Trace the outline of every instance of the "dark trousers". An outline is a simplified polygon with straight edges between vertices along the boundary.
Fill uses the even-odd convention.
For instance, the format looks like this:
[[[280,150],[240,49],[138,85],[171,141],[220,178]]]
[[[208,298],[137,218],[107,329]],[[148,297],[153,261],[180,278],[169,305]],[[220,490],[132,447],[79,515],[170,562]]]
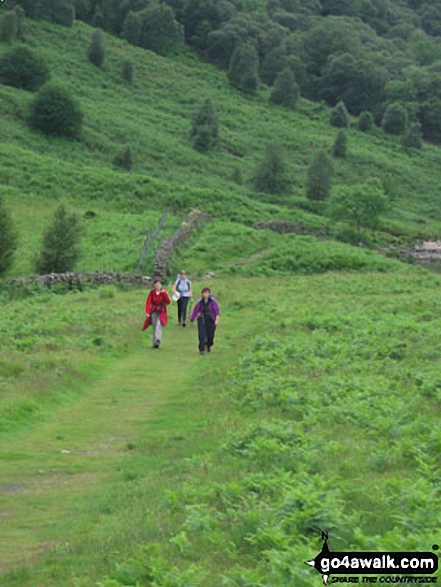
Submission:
[[[206,346],[208,350],[213,346],[216,327],[215,323],[210,319],[205,320],[203,316],[198,319],[198,326],[199,348],[200,351],[204,351]]]
[[[189,297],[182,297],[177,301],[178,313],[178,319],[179,323],[186,323],[187,317],[187,310],[190,299]]]

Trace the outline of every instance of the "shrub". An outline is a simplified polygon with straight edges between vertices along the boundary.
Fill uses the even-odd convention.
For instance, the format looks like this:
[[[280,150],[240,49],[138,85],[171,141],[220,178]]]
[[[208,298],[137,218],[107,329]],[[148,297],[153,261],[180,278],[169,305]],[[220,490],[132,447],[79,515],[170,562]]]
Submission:
[[[237,47],[233,53],[230,62],[228,72],[228,78],[231,83],[244,92],[248,94],[254,94],[258,85],[258,65],[259,61],[257,52],[253,44],[249,43],[248,44]]]
[[[9,213],[5,207],[1,198],[0,199],[0,277],[3,277],[12,266],[14,253],[17,247],[17,236],[15,232],[12,219]]]
[[[388,106],[384,114],[381,124],[384,131],[389,134],[398,135],[402,133],[406,130],[408,123],[408,115],[407,111],[405,107],[399,103],[393,103]]]
[[[402,146],[409,148],[421,149],[423,145],[422,138],[421,128],[421,124],[417,122],[412,124],[409,128],[405,134],[402,139]]]
[[[331,159],[325,151],[319,151],[316,155],[308,170],[307,184],[306,187],[306,197],[310,200],[322,201],[328,198],[331,192],[332,182],[333,168]]]
[[[129,60],[127,60],[123,62],[121,72],[121,76],[124,81],[131,83],[133,80],[133,63]]]
[[[30,107],[29,124],[33,129],[40,130],[48,135],[55,135],[64,136],[70,138],[78,136],[81,130],[83,115],[79,103],[71,95],[68,90],[63,87],[52,85],[47,85],[42,88],[34,99]]]
[[[113,161],[113,164],[118,167],[128,170],[132,168],[133,164],[132,153],[130,147],[128,147],[116,155]]]
[[[350,123],[349,116],[348,112],[344,103],[344,102],[340,101],[331,111],[329,119],[329,125],[340,128],[348,128]]]
[[[194,148],[203,152],[207,151],[216,145],[219,139],[219,121],[210,98],[207,98],[198,111],[195,116],[191,132],[191,138]]]
[[[333,147],[332,153],[334,157],[339,158],[344,158],[347,156],[348,144],[348,140],[346,131],[342,129],[339,132],[335,140]]]
[[[358,129],[363,132],[365,132],[370,131],[374,124],[374,119],[372,113],[368,111],[365,111],[360,114],[358,121]]]
[[[297,103],[300,93],[299,87],[295,80],[294,74],[291,69],[285,69],[277,75],[273,91],[270,96],[270,100],[272,103],[281,105],[287,108],[294,109],[296,108]]]
[[[0,16],[0,41],[11,43],[13,38],[17,35],[17,13],[13,10],[5,12]]]
[[[348,222],[356,227],[358,238],[360,235],[362,227],[372,228],[376,228],[380,214],[386,210],[389,202],[387,197],[382,190],[373,185],[357,185],[359,186],[342,187],[331,196],[328,203],[330,216],[334,219]]]
[[[101,66],[104,61],[105,55],[105,51],[102,32],[98,28],[92,33],[90,43],[87,49],[87,57],[90,62],[97,66]]]
[[[22,46],[18,46],[10,50],[0,58],[0,82],[6,85],[20,88],[31,91],[36,90],[49,80],[50,76],[49,70],[44,60],[26,47]]]
[[[81,228],[79,220],[76,214],[69,213],[63,205],[60,205],[55,212],[52,224],[49,226],[44,235],[42,249],[35,262],[36,273],[43,274],[54,272],[60,273],[73,270],[80,257],[80,251],[79,246],[81,238]]]
[[[253,179],[253,184],[256,191],[271,193],[282,193],[287,187],[288,181],[286,165],[284,155],[282,149],[273,142],[267,145],[263,159],[256,169]]]

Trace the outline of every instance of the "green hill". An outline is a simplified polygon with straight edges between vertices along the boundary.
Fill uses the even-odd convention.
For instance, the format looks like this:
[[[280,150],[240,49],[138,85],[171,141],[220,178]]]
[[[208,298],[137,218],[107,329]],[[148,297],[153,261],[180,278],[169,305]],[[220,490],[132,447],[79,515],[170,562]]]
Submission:
[[[55,82],[65,85],[81,102],[85,117],[84,127],[80,140],[49,138],[28,128],[26,118],[32,94],[1,85],[0,98],[2,140],[0,150],[2,180],[0,190],[13,213],[20,235],[20,245],[12,275],[25,274],[31,272],[31,259],[41,236],[41,230],[56,202],[63,201],[81,212],[91,209],[99,215],[86,223],[85,255],[79,269],[133,269],[146,230],[165,207],[182,213],[194,205],[224,219],[247,225],[270,218],[287,219],[313,226],[329,224],[325,218],[305,211],[304,189],[307,169],[316,151],[321,148],[331,149],[337,130],[327,124],[328,110],[323,107],[302,100],[296,113],[268,104],[265,89],[253,98],[246,98],[229,85],[225,75],[186,49],[169,59],[135,47],[111,36],[105,36],[106,60],[101,68],[94,67],[84,56],[92,29],[78,21],[72,29],[26,20],[26,43],[46,59]],[[422,151],[405,151],[397,138],[386,135],[379,130],[364,134],[352,128],[349,132],[349,157],[335,162],[334,190],[340,185],[366,182],[374,177],[387,186],[393,197],[393,206],[383,220],[379,242],[437,235],[441,217],[438,191],[441,155],[437,147],[426,144]],[[286,195],[257,194],[251,187],[250,179],[268,141],[276,141],[285,149],[291,183]],[[221,142],[212,153],[202,154],[193,149],[188,138],[193,114],[206,96],[211,97],[220,117]],[[112,164],[115,155],[128,144],[134,152],[134,167],[130,173],[115,170]],[[120,79],[121,62],[131,58],[136,69],[131,86]],[[239,186],[233,179],[237,169],[245,181]],[[121,245],[130,234],[131,245]]]
[[[166,58],[105,33],[106,60],[99,69],[85,58],[93,28],[77,20],[70,28],[43,21],[26,20],[25,44],[48,61],[53,82],[64,85],[81,103],[85,123],[78,139],[49,138],[28,128],[27,115],[34,94],[0,84],[0,192],[18,230],[18,247],[10,276],[31,274],[44,231],[60,201],[80,214],[84,232],[79,270],[108,269],[134,271],[145,236],[166,209],[172,212],[145,260],[142,273],[150,274],[155,245],[178,228],[189,209],[197,207],[214,217],[176,253],[169,268],[170,278],[185,265],[197,292],[209,283],[222,308],[213,354],[198,356],[195,328],[177,328],[172,305],[161,351],[150,351],[150,332],[143,333],[145,290],[113,287],[64,292],[0,285],[0,586],[7,587],[307,587],[321,578],[303,564],[321,549],[320,532],[329,530],[331,548],[344,551],[426,551],[439,542],[440,383],[439,378],[440,276],[348,243],[348,227],[329,219],[321,206],[305,198],[306,173],[318,149],[330,150],[339,130],[329,125],[328,106],[302,98],[294,112],[268,103],[269,89],[261,85],[254,96],[245,96],[231,86],[225,73],[180,44]],[[391,202],[376,231],[367,233],[368,246],[410,243],[416,238],[436,237],[441,231],[441,149],[426,142],[421,150],[404,149],[399,136],[386,135],[379,127],[363,134],[353,126],[348,130],[349,152],[347,159],[334,159],[334,194],[343,186],[373,183],[384,187]],[[270,141],[285,151],[290,185],[282,195],[254,191],[251,179]],[[221,142],[205,155],[193,149],[189,137],[194,113],[208,96],[219,114]],[[252,228],[255,222],[285,219],[326,236],[283,234]],[[112,160],[129,145],[135,162],[130,172],[116,169]],[[121,65],[128,58],[135,66],[132,84],[121,80]],[[260,1],[243,6],[261,11]],[[52,3],[39,0],[34,5],[42,9]],[[0,44],[0,58],[11,46]],[[84,4],[109,7],[112,2]]]

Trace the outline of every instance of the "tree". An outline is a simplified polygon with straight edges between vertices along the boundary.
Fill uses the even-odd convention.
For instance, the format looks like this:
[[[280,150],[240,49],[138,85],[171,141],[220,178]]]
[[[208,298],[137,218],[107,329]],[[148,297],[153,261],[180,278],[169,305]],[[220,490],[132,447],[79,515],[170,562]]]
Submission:
[[[25,12],[23,8],[19,5],[18,5],[14,8],[16,15],[16,20],[17,26],[16,33],[17,31],[17,36],[20,40],[24,40],[25,24]]]
[[[232,55],[229,66],[228,75],[230,82],[245,93],[252,94],[256,91],[258,84],[258,63],[259,61],[257,52],[253,44],[247,42],[247,44],[237,47]]]
[[[422,125],[418,122],[411,124],[409,128],[402,138],[402,146],[409,148],[421,149],[423,145],[422,139],[421,126]]]
[[[5,53],[0,59],[0,82],[4,84],[32,91],[36,90],[49,80],[50,74],[48,67],[43,59],[25,46],[18,46]]]
[[[121,74],[122,79],[123,79],[129,83],[131,83],[133,79],[133,64],[130,60],[126,60],[122,63]]]
[[[123,25],[123,37],[130,43],[135,46],[139,46],[141,41],[142,27],[142,21],[140,12],[129,11]]]
[[[80,257],[80,244],[82,231],[78,216],[67,211],[64,205],[60,205],[56,210],[52,222],[44,234],[43,242],[41,251],[35,261],[35,269],[38,274],[44,274],[54,272],[61,273],[73,270]]]
[[[349,222],[356,227],[358,239],[360,236],[362,227],[371,228],[376,228],[380,215],[387,209],[389,201],[383,191],[376,186],[372,185],[357,185],[341,187],[332,194],[328,202],[328,210],[330,217],[336,220]]]
[[[41,89],[34,99],[30,106],[29,123],[31,128],[42,131],[48,135],[57,135],[72,138],[76,137],[80,134],[83,119],[83,115],[79,103],[74,99],[66,88],[48,84]]]
[[[351,114],[357,115],[364,110],[372,110],[383,101],[385,93],[384,88],[389,79],[389,75],[386,69],[369,60],[357,58],[350,54],[346,53],[342,55],[333,56],[326,65],[318,82],[319,96],[325,99],[328,104],[333,105],[339,101],[343,101]]]
[[[419,111],[419,117],[422,127],[422,132],[425,139],[439,143],[441,143],[441,99],[432,99],[421,104]]]
[[[215,146],[219,139],[219,122],[214,107],[210,98],[207,98],[195,115],[190,135],[194,148],[202,152],[206,152]]]
[[[288,183],[288,179],[285,159],[284,154],[280,146],[274,143],[271,143],[266,146],[265,154],[261,162],[257,167],[253,178],[253,182],[255,190],[261,192],[265,192],[275,194],[284,192]]]
[[[348,146],[348,140],[346,131],[342,129],[339,132],[335,140],[333,147],[332,153],[334,157],[339,158],[346,158],[347,154]]]
[[[294,74],[291,69],[283,69],[277,76],[273,90],[270,96],[270,101],[275,104],[279,104],[287,108],[294,109],[296,108],[297,103],[300,93],[299,87],[295,80]]]
[[[365,111],[360,114],[358,121],[358,129],[363,132],[365,132],[370,131],[374,124],[374,119],[372,113],[368,111]]]
[[[317,153],[308,170],[306,189],[306,195],[308,199],[316,201],[322,201],[327,199],[331,193],[333,169],[332,161],[326,152],[322,150]]]
[[[164,3],[153,2],[141,11],[129,11],[125,19],[123,27],[123,35],[130,43],[153,51],[163,55],[179,44],[183,42],[183,34],[182,27],[177,21],[174,13],[171,7]]]
[[[104,61],[105,55],[105,51],[102,32],[98,28],[92,32],[90,43],[87,49],[87,57],[90,62],[97,66],[101,66]]]
[[[139,43],[141,47],[151,50],[159,54],[164,55],[168,53],[174,47],[182,43],[183,39],[183,34],[181,25],[176,21],[174,13],[171,7],[164,3],[153,3],[140,12],[142,25],[140,42]]]
[[[11,43],[13,38],[17,35],[17,14],[14,9],[3,13],[0,17],[0,40],[7,43]]]
[[[119,167],[128,170],[132,168],[133,164],[132,153],[130,147],[128,147],[122,151],[115,156],[113,163],[117,167]]]
[[[278,75],[287,65],[287,60],[286,53],[283,47],[278,46],[268,52],[263,59],[260,69],[260,78],[266,85],[272,86],[276,80]]]
[[[383,116],[381,124],[383,129],[386,133],[391,134],[398,135],[402,133],[406,130],[408,123],[408,115],[407,111],[405,107],[399,103],[392,103],[394,104],[389,104]]]
[[[350,123],[348,112],[344,103],[341,100],[331,111],[329,119],[329,125],[340,128],[348,128]]]
[[[14,254],[17,247],[17,236],[14,228],[12,219],[8,211],[5,207],[2,199],[0,197],[0,277],[3,277],[12,266]]]

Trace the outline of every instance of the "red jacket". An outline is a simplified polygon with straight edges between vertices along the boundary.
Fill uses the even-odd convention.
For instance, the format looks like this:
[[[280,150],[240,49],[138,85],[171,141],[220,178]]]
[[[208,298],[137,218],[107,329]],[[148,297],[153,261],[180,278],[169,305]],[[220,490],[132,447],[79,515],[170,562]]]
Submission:
[[[151,323],[151,313],[154,311],[160,311],[159,320],[164,327],[168,321],[167,311],[166,306],[170,304],[170,299],[167,291],[163,290],[158,294],[154,288],[148,295],[146,302],[146,314],[149,314],[144,323],[142,330],[147,329]]]

